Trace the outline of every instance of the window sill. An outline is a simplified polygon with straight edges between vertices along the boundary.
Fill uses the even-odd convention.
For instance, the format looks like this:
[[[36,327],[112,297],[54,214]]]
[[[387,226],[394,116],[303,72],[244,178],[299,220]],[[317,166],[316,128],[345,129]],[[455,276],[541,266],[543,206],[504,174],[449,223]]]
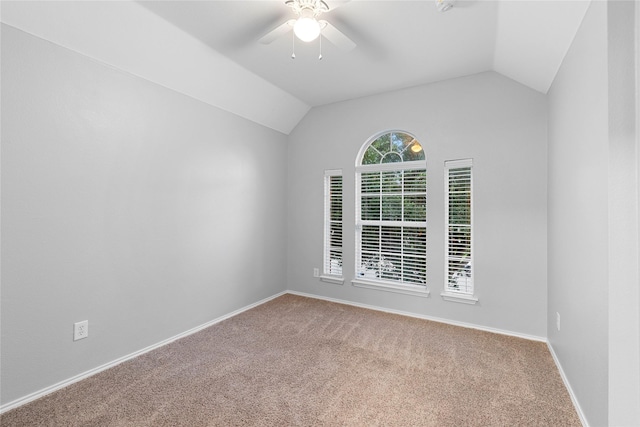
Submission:
[[[344,277],[320,275],[322,276],[319,276],[319,279],[324,282],[329,283],[340,285],[344,284]]]
[[[450,292],[441,292],[441,296],[444,300],[448,301],[474,305],[478,302],[478,298],[472,295]]]
[[[372,289],[403,294],[428,298],[430,292],[424,287],[416,285],[404,285],[369,281],[361,279],[353,279],[351,282],[353,286],[363,288]]]

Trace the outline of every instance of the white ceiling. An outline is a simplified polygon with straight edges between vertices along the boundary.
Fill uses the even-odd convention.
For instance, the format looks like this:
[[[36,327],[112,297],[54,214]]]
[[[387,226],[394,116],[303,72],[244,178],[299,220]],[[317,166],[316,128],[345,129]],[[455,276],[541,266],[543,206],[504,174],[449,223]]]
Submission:
[[[319,45],[317,40],[308,44],[296,40],[296,60],[291,60],[292,42],[291,33],[268,45],[257,43],[260,37],[294,15],[290,8],[281,1],[264,0],[260,1],[163,1],[140,1],[143,6],[245,68],[311,106],[316,106],[406,87],[493,70],[543,93],[547,92],[580,24],[590,2],[581,0],[561,1],[557,0],[457,1],[453,9],[443,13],[437,11],[433,0],[394,1],[352,0],[321,16],[356,42],[357,48],[350,52],[342,52],[324,39],[322,47],[323,60],[318,61]]]
[[[293,16],[291,10],[280,0],[246,1],[242,0],[152,1],[111,0],[101,1],[21,1],[1,0],[0,5],[1,22],[127,72],[288,135],[312,107],[406,87],[493,70],[543,93],[547,92],[589,5],[591,0],[490,0],[456,1],[454,8],[446,13],[436,12],[434,0],[392,1],[364,0],[329,0],[330,6],[342,1],[342,6],[322,16],[358,43],[356,49],[348,53],[342,52],[327,42],[323,43],[323,60],[318,62],[318,44],[296,43],[296,60],[291,60],[291,38],[285,37],[269,45],[258,44],[259,37]]]

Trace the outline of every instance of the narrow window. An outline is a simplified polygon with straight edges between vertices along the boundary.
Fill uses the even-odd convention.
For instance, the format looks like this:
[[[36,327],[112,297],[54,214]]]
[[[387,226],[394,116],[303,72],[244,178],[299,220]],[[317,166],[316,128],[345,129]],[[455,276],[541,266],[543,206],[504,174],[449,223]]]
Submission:
[[[426,286],[426,162],[423,146],[412,136],[403,132],[391,131],[375,137],[363,146],[356,167],[356,278],[353,283],[357,286],[391,290],[410,294],[427,295]]]
[[[325,204],[324,251],[323,274],[327,276],[342,276],[343,254],[342,249],[343,235],[342,202],[343,182],[341,170],[327,170],[325,173],[324,196]]]
[[[446,229],[446,275],[445,292],[443,296],[461,302],[473,303],[478,300],[473,297],[474,293],[472,223],[473,214],[472,193],[473,188],[472,173],[472,159],[445,161],[445,207]]]

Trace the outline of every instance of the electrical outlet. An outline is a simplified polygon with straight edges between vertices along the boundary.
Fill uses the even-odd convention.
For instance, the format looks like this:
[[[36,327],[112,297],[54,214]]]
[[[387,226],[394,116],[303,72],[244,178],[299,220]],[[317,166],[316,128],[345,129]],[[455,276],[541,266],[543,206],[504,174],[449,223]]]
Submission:
[[[560,315],[557,311],[556,315],[557,315],[556,321],[557,331],[560,331]]]
[[[85,320],[80,322],[74,323],[74,341],[76,341],[88,337],[88,320]]]
[[[313,271],[313,277],[319,277],[319,270],[318,268],[314,268]]]

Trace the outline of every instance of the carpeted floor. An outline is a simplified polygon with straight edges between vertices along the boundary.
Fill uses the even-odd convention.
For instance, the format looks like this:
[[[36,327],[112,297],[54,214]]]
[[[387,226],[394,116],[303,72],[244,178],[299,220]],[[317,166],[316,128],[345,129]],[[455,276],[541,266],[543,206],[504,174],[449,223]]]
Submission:
[[[0,421],[2,426],[366,426],[581,426],[580,422],[546,345],[542,343],[291,295],[287,294],[204,330],[110,369],[2,415]]]

